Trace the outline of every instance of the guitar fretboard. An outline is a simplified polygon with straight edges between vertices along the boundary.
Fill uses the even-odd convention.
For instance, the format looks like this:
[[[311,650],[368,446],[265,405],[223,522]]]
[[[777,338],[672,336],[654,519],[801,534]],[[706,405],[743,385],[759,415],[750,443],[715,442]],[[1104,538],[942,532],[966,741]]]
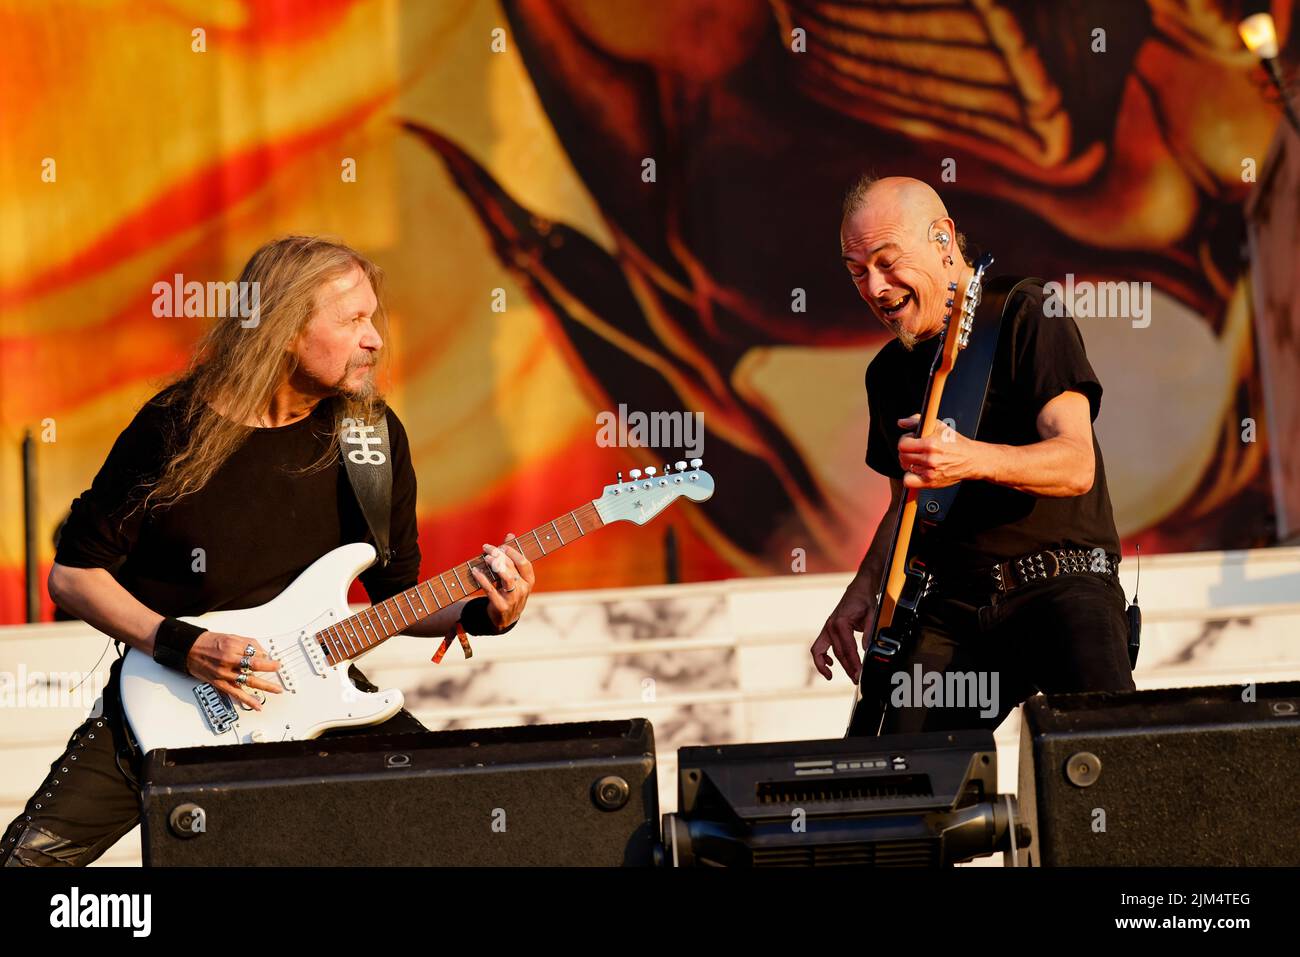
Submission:
[[[476,568],[495,584],[496,579],[483,557],[479,555],[336,623],[316,634],[331,665],[355,658],[409,627],[421,619],[482,590],[470,571]],[[532,563],[604,525],[593,503],[589,502],[574,510],[507,543],[519,551]]]

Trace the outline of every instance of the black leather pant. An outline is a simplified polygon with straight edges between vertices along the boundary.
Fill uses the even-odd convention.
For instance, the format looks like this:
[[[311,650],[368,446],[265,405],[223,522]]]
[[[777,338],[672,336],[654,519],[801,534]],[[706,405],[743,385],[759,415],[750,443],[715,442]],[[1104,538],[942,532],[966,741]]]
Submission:
[[[0,838],[0,866],[83,866],[97,859],[140,821],[141,809],[140,778],[144,759],[130,734],[122,709],[119,688],[121,658],[113,663],[103,694],[103,714],[86,719],[72,734],[63,753],[50,764],[50,773]],[[405,709],[385,722],[369,727],[335,729],[322,737],[428,730]],[[354,665],[348,673],[362,691],[378,691]]]
[[[997,691],[970,707],[971,695],[939,694],[937,703],[902,694],[885,712],[881,734],[909,733],[974,728],[994,729],[1020,704],[1035,693],[1135,690],[1128,653],[1128,625],[1125,594],[1117,579],[1084,572],[1033,582],[1004,596],[984,589],[967,589],[958,584],[941,584],[921,602],[918,639],[893,673],[909,674],[908,692],[914,684],[918,664],[922,672],[955,672],[972,676],[963,691],[982,684],[985,691]]]

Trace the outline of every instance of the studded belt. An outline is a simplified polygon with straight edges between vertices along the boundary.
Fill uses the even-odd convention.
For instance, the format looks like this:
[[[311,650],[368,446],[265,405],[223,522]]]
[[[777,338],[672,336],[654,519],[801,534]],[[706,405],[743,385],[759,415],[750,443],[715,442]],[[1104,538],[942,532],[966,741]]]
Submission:
[[[985,569],[975,577],[979,580],[985,575],[995,591],[1006,594],[1032,581],[1048,579],[1068,574],[1089,573],[1118,578],[1120,556],[1097,549],[1063,549],[1039,551],[1006,561]]]

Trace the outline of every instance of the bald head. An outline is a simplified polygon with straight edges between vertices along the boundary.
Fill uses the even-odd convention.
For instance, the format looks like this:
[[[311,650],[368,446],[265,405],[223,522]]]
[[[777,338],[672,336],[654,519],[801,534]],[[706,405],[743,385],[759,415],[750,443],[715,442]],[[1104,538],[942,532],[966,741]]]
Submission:
[[[863,177],[850,190],[845,200],[843,220],[847,221],[865,207],[870,206],[881,215],[907,226],[919,223],[922,231],[936,219],[948,217],[948,212],[937,192],[925,182],[911,177]]]
[[[968,273],[963,240],[938,193],[926,183],[910,177],[862,178],[846,194],[840,231],[842,258],[861,296],[881,322],[907,347],[940,331],[945,320],[950,284],[962,280]]]

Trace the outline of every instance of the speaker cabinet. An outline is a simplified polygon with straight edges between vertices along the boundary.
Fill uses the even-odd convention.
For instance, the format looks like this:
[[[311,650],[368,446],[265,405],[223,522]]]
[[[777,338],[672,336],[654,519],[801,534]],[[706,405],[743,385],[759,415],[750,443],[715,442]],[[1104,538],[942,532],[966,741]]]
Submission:
[[[153,751],[147,756],[143,783],[143,853],[145,865],[238,866],[271,865],[650,865],[659,859],[657,786],[652,725],[645,719],[442,732],[334,736],[307,741]]]
[[[1051,866],[1227,866],[1300,865],[1300,682],[1035,697],[1026,702],[1020,742],[1018,804],[1034,840],[1021,856],[1022,863]]]

